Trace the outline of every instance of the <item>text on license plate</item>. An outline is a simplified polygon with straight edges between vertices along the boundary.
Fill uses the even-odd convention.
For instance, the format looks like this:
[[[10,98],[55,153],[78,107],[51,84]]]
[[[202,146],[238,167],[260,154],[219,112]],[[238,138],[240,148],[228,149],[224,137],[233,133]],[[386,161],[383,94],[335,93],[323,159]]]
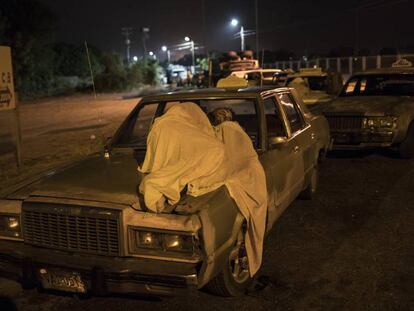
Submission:
[[[82,293],[86,293],[86,286],[79,273],[75,272],[71,272],[58,270],[52,270],[41,268],[39,272],[42,285],[45,289],[52,289],[71,292]]]

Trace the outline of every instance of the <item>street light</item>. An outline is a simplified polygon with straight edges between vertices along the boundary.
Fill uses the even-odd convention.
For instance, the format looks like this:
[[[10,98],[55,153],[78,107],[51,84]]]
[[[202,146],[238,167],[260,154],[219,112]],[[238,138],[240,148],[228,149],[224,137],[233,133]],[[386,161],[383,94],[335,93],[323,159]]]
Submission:
[[[151,50],[149,53],[150,56],[153,56],[154,54]]]
[[[133,61],[136,62],[138,61],[138,57],[137,56],[133,56]]]
[[[194,41],[187,36],[184,39],[185,41],[190,43],[190,47],[192,55],[192,73],[194,73],[195,69],[195,56],[194,49],[195,51],[194,45]]]
[[[240,29],[241,46],[241,51],[244,51],[245,49],[245,35],[244,28],[241,24]],[[232,25],[230,26],[236,27],[239,23],[239,21],[238,20],[233,18],[230,23]]]
[[[167,58],[169,64],[170,62],[170,50],[168,50],[167,46],[162,46],[162,51],[167,53]]]

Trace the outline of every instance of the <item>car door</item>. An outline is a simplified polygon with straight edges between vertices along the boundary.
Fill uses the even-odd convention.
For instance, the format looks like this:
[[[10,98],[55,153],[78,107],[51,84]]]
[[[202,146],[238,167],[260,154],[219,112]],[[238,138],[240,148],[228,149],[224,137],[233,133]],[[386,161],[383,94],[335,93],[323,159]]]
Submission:
[[[275,221],[294,198],[294,191],[301,168],[300,162],[300,154],[294,150],[296,141],[294,138],[290,140],[290,129],[282,108],[275,95],[264,97],[263,104],[266,123],[267,152],[263,153],[260,158],[263,166],[265,168],[267,177],[272,179],[268,181],[268,188],[271,184],[272,189],[268,189],[269,195],[268,213],[267,232],[271,229]]]
[[[310,137],[311,133],[310,125],[306,123],[305,118],[299,106],[294,99],[293,95],[289,92],[282,92],[277,95],[278,100],[282,108],[286,122],[288,126],[289,135],[288,142],[289,142],[288,146],[290,153],[291,160],[296,162],[292,174],[292,179],[293,178],[290,196],[292,202],[304,188],[305,176],[310,166],[309,161],[310,145],[311,141]]]

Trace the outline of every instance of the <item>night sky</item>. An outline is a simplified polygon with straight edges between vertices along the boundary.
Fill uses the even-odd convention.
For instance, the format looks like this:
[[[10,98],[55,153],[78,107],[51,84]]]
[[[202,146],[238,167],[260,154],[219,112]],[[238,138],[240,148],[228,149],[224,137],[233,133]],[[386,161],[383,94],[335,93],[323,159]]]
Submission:
[[[237,31],[228,24],[232,17],[238,18],[246,29],[255,29],[254,8],[254,0],[119,0],[115,1],[95,0],[40,0],[51,8],[59,18],[58,27],[55,40],[78,44],[85,40],[105,50],[124,52],[124,40],[121,34],[121,27],[126,26],[133,28],[131,55],[143,55],[139,29],[144,25],[151,29],[147,50],[152,50],[161,56],[161,45],[172,45],[182,42],[184,36],[189,36],[209,50],[225,51],[239,48],[239,40],[232,38],[232,34]],[[326,53],[333,48],[340,46],[354,47],[358,45],[360,49],[367,48],[374,54],[383,47],[399,48],[414,45],[414,0],[350,0],[346,1],[330,0],[292,0],[288,1],[270,0],[259,0],[259,27],[260,49],[285,49],[293,51],[299,55],[307,53]],[[359,35],[356,37],[356,6],[359,6]],[[255,48],[254,35],[246,39],[247,46]]]

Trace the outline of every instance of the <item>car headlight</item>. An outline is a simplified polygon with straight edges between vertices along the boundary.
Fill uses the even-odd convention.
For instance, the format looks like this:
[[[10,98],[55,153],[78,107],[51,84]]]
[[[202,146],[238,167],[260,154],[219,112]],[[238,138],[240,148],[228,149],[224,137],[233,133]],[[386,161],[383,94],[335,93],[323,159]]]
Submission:
[[[129,228],[129,237],[130,251],[133,253],[139,253],[143,251],[154,250],[162,251],[167,252],[175,252],[191,254],[195,252],[196,245],[195,236],[191,234],[187,233],[179,233],[173,232],[173,233],[161,231],[156,231],[140,228]]]
[[[367,128],[383,128],[392,129],[397,127],[397,122],[398,118],[396,117],[390,116],[387,116],[383,117],[368,117],[364,119],[364,127]]]
[[[17,215],[0,215],[0,235],[1,237],[20,238],[22,234],[21,235],[20,217]]]

